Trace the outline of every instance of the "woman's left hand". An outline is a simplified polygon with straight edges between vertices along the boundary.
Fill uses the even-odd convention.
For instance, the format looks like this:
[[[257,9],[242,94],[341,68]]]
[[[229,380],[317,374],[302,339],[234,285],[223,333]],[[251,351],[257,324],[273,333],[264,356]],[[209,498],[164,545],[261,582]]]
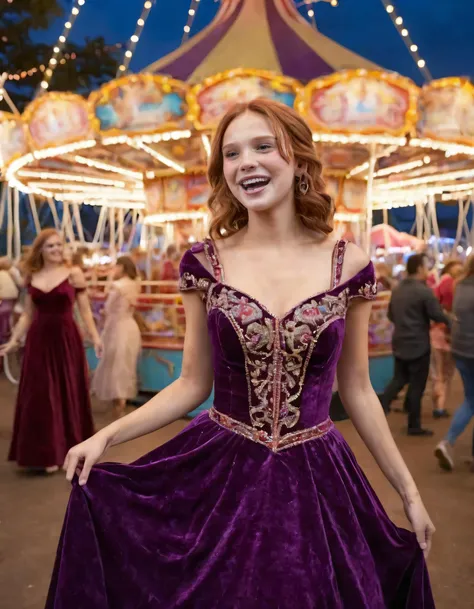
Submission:
[[[94,348],[96,356],[96,357],[100,359],[102,357],[103,353],[103,344],[101,339],[99,338],[94,341]]]
[[[413,499],[404,501],[404,507],[406,515],[416,535],[420,547],[423,551],[426,559],[430,551],[432,543],[432,537],[436,530],[420,497]]]

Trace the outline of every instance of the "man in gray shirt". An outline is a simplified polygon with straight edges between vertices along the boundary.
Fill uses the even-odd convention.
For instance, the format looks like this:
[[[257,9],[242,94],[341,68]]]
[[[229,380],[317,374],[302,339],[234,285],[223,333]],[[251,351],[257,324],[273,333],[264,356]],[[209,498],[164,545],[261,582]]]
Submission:
[[[385,390],[381,400],[384,409],[388,412],[391,404],[403,387],[408,386],[405,402],[405,409],[408,414],[408,435],[430,436],[434,432],[421,428],[421,402],[428,378],[430,365],[430,321],[444,323],[449,327],[450,323],[433,292],[426,284],[428,273],[427,260],[425,254],[417,254],[410,257],[407,262],[407,276],[392,293],[388,314],[389,319],[394,325],[392,347],[395,363],[394,377]]]

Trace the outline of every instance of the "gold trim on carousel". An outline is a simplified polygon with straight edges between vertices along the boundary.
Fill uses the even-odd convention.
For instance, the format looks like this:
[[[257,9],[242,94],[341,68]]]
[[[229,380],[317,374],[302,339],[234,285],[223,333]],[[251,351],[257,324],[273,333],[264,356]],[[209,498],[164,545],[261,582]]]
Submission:
[[[198,100],[199,96],[203,91],[212,87],[222,82],[238,77],[258,77],[263,79],[269,81],[277,87],[288,88],[297,96],[302,87],[301,83],[295,79],[287,76],[283,76],[267,70],[263,70],[247,68],[238,68],[227,70],[205,78],[202,82],[195,85],[190,89],[187,96],[188,108],[188,120],[193,123],[194,127],[198,130],[212,129],[216,127],[221,117],[211,124],[201,124],[201,107]]]
[[[156,84],[164,94],[175,91],[179,91],[182,95],[185,106],[182,120],[187,123],[189,111],[187,97],[189,90],[189,85],[179,80],[167,76],[148,74],[135,74],[118,78],[111,81],[89,95],[87,102],[89,106],[89,112],[91,120],[97,121],[96,130],[102,136],[112,137],[121,135],[136,136],[138,130],[116,129],[100,130],[100,120],[96,117],[95,110],[101,100],[106,103],[109,101],[110,92],[129,83],[145,82],[146,83],[152,82]],[[149,135],[172,131],[183,130],[187,129],[188,125],[180,125],[178,121],[171,121],[173,122],[164,123],[147,130],[142,130],[141,135]]]
[[[333,130],[316,120],[310,109],[312,96],[315,91],[327,88],[339,82],[347,82],[356,78],[365,77],[369,79],[384,81],[407,92],[409,100],[408,108],[406,112],[404,125],[398,129],[383,129],[374,127],[362,129],[357,133],[363,135],[381,133],[387,133],[393,136],[403,136],[408,133],[414,133],[418,118],[417,108],[420,89],[408,78],[399,75],[373,70],[357,69],[333,73],[327,76],[310,81],[299,93],[296,98],[294,107],[308,122],[312,127],[322,133],[333,133]],[[337,133],[355,133],[350,130],[338,130]]]

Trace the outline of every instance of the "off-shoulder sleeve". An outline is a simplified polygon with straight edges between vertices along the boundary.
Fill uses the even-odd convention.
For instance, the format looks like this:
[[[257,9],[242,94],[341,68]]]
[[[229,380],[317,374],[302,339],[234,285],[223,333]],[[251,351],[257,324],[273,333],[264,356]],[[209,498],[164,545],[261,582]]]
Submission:
[[[199,292],[203,298],[206,296],[210,286],[215,280],[194,254],[204,251],[202,244],[198,243],[189,250],[186,251],[180,263],[179,274],[179,287],[180,291],[190,291],[194,290]]]
[[[374,300],[377,294],[377,284],[375,276],[375,270],[372,262],[369,262],[365,268],[364,268],[348,282],[348,288],[349,290],[348,299],[351,300],[355,298],[363,298],[369,300]]]

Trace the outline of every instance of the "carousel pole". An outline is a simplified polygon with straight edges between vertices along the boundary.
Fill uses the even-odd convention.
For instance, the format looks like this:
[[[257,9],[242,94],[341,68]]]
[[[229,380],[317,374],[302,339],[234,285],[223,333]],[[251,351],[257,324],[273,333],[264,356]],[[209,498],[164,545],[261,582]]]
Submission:
[[[20,215],[20,206],[19,191],[15,188],[13,192],[13,218],[14,240],[14,256],[16,261],[20,260],[21,254],[21,238]]]
[[[79,238],[81,245],[85,245],[85,239],[82,222],[80,214],[79,204],[77,203],[73,203],[72,206],[73,213],[76,226]]]
[[[94,247],[100,242],[100,238],[103,232],[103,228],[105,224],[106,220],[106,211],[107,211],[106,207],[102,206],[100,210],[95,232],[92,243]]]
[[[123,209],[119,209],[118,212],[118,251],[121,252],[123,248],[124,244],[124,240],[125,210]]]
[[[109,248],[112,258],[115,259],[116,255],[116,236],[115,213],[115,208],[110,206],[109,211]]]
[[[61,230],[61,223],[59,218],[54,200],[48,197],[47,201],[50,208],[56,230]]]
[[[37,233],[38,235],[41,230],[38,214],[34,197],[33,193],[29,193],[28,196],[31,211],[35,227],[36,235]]]
[[[13,229],[13,219],[12,196],[11,189],[9,185],[7,185],[7,255],[10,260],[12,257],[12,251]]]
[[[462,237],[463,230],[464,224],[464,200],[460,197],[458,200],[458,218],[456,235],[454,243],[451,251],[451,255],[455,254],[458,246]]]
[[[371,234],[373,222],[373,189],[375,166],[377,159],[376,150],[376,144],[372,143],[369,149],[370,153],[368,174],[367,179],[366,202],[365,209],[366,213],[365,232],[365,247],[366,251],[370,256],[371,250]]]
[[[428,198],[428,207],[430,220],[433,231],[435,238],[435,242],[436,262],[438,262],[440,257],[440,252],[439,245],[440,235],[438,223],[437,218],[435,197],[432,193]]]
[[[419,240],[423,240],[423,226],[424,220],[423,205],[421,202],[417,202],[415,207],[416,211],[416,235]]]
[[[7,194],[8,184],[4,183],[1,190],[0,209],[0,230],[3,226],[5,213],[6,200],[7,198]]]

